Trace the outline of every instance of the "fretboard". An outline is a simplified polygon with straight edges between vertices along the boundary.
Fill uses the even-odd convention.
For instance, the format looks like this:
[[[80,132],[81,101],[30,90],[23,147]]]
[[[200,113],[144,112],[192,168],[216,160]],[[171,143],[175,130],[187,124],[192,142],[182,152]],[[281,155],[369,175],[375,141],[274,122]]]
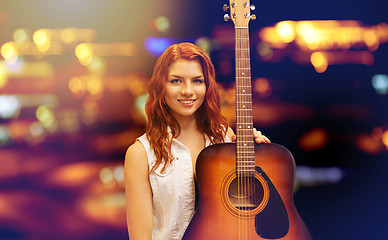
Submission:
[[[250,176],[255,173],[254,150],[253,130],[252,95],[251,80],[250,57],[249,33],[248,27],[242,27],[238,28],[235,28],[235,56],[236,72],[235,70],[236,78],[236,132],[237,138],[236,145],[237,143],[236,156],[236,171],[239,176]]]

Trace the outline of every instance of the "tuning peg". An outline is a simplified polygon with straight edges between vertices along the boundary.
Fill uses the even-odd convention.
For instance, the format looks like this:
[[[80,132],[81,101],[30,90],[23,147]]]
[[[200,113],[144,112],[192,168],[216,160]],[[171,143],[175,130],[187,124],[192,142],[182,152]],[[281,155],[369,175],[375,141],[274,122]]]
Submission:
[[[251,5],[250,8],[251,10],[255,10],[255,6],[253,5]]]
[[[224,17],[224,21],[226,21],[230,20],[230,16],[227,14],[225,14]]]
[[[223,11],[227,11],[229,8],[230,7],[226,4],[224,4],[223,7]]]
[[[256,15],[255,14],[251,14],[250,19],[252,20],[256,20]]]

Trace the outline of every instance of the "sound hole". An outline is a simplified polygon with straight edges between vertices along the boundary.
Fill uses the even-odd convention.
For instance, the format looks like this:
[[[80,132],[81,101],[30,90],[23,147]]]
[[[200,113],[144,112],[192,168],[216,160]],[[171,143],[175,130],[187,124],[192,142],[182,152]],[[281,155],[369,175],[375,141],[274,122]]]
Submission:
[[[231,203],[234,207],[240,210],[245,211],[250,211],[257,208],[263,200],[264,194],[264,189],[262,185],[259,180],[254,177],[237,177],[230,183],[229,187],[228,196]]]

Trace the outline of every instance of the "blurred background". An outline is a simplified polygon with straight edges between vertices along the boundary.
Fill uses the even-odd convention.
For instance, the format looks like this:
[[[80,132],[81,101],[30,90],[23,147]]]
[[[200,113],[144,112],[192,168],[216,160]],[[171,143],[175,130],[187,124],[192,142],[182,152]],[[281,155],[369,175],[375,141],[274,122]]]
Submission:
[[[215,65],[222,95],[223,113],[234,127],[234,23],[224,21],[222,5],[227,2],[203,0],[190,1],[168,0],[160,1],[106,0],[1,0],[0,7],[0,240],[93,239],[128,239],[125,218],[125,201],[123,183],[123,162],[126,149],[145,129],[144,108],[147,84],[157,57],[170,44],[185,41],[193,42],[202,47],[211,57]],[[302,1],[251,1],[256,7],[257,20],[250,22],[251,61],[255,127],[259,129],[274,142],[285,146],[293,153],[297,166],[294,198],[296,206],[316,240],[341,239],[388,239],[388,189],[387,185],[388,155],[388,2],[384,0],[356,1],[344,0]]]

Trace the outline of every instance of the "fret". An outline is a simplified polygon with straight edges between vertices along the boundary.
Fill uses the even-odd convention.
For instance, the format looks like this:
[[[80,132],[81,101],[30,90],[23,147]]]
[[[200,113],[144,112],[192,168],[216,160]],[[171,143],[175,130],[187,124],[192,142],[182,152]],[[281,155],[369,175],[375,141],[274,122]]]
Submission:
[[[242,146],[238,146],[242,148],[253,149],[255,148],[254,144],[250,144],[252,145]]]
[[[243,159],[245,160],[237,161],[237,162],[240,167],[243,163],[254,163],[255,161],[254,155],[252,155],[249,159],[247,158]]]
[[[252,118],[252,116],[239,116],[239,118]],[[240,124],[240,123],[239,122],[239,124]]]
[[[247,140],[246,143],[247,141],[248,143],[248,139],[250,143],[248,144],[237,144],[237,147],[241,149],[245,149],[243,148],[250,146],[254,146],[253,137],[253,135],[248,138],[244,138]],[[242,140],[241,140],[239,141],[244,141]]]
[[[246,131],[249,130],[248,134],[244,134],[245,138],[246,137],[248,143],[248,139],[249,141],[250,142],[253,135],[253,133],[252,129],[237,129],[237,131],[246,130]],[[240,136],[239,139],[244,138]]]
[[[250,129],[238,129],[237,131],[241,130],[240,131],[246,130],[245,131],[249,130],[249,134],[247,134],[245,135],[247,140],[251,141],[253,138],[253,131]],[[240,136],[239,141],[241,138]]]
[[[244,170],[253,169],[255,168],[255,163],[254,161],[250,161],[248,166],[248,164],[246,165],[242,164],[238,164],[237,162],[236,167],[243,170],[246,169]]]
[[[253,144],[253,131],[250,133],[252,134],[246,135],[245,134],[245,138],[240,136],[237,136],[238,140],[241,140],[236,144],[239,146],[250,146],[248,145],[251,144]],[[249,144],[248,144],[246,143],[250,143]]]
[[[237,90],[242,89],[251,89],[251,86],[250,85],[247,85],[243,86],[236,86],[236,88]]]
[[[249,143],[253,143],[253,140],[248,140],[250,141],[246,140],[245,141],[243,140],[239,141],[240,143],[243,142]]]
[[[237,148],[240,149],[244,149],[250,146],[254,146],[253,140],[250,139],[253,139],[253,135],[249,137],[250,138],[246,140],[249,140],[251,143],[252,141],[252,143],[244,145],[240,144],[237,144]]]
[[[237,146],[243,148],[247,146],[253,146],[254,144],[253,137],[253,132],[248,136],[247,134],[246,137],[238,137],[239,142],[238,140]]]
[[[249,150],[242,151],[242,150],[238,152],[239,157],[240,156],[245,156],[243,155],[246,154],[248,155],[245,155],[247,158],[249,155],[253,155],[255,153],[252,151],[247,151]]]
[[[242,116],[246,116],[248,110],[249,111],[253,111],[251,107],[240,107],[238,108],[237,106],[236,112],[238,113]],[[243,115],[241,115],[242,113]]]
[[[252,175],[253,175],[255,171],[255,167],[253,164],[253,166],[248,168],[240,167],[237,166],[236,169],[237,167],[237,172],[240,173],[240,177],[241,175],[241,173],[252,173]],[[246,174],[244,175],[249,175],[247,174]]]
[[[237,169],[238,168],[242,170],[256,169],[255,168],[254,163],[256,162],[252,161],[252,166],[241,166],[237,165]]]

